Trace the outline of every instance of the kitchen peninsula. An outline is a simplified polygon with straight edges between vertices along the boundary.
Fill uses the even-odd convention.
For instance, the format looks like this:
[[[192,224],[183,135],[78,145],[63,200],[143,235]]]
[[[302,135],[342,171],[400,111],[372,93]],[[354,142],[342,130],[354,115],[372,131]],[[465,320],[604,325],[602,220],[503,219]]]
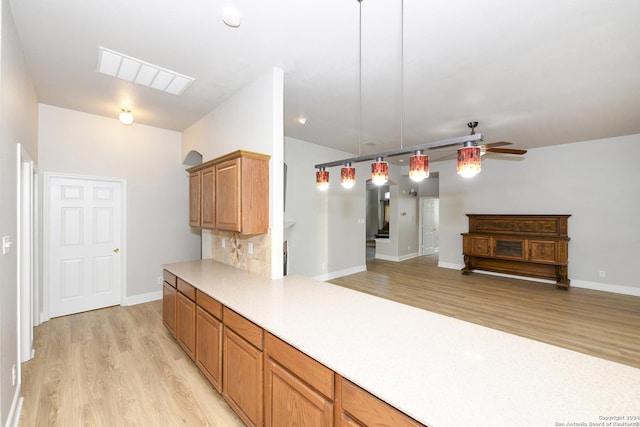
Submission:
[[[437,427],[479,425],[512,426],[550,426],[565,422],[598,422],[600,417],[613,415],[640,416],[640,369],[597,358],[433,313],[300,276],[291,276],[273,280],[239,270],[210,259],[163,265],[166,270],[246,319],[324,365],[329,369],[425,425]]]

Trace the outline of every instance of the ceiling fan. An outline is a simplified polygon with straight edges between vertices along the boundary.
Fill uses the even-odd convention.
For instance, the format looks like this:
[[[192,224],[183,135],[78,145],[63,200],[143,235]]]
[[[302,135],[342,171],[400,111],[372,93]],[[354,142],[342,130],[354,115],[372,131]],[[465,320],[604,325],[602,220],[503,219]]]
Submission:
[[[498,148],[513,144],[511,142],[502,141],[484,144],[479,144],[474,141],[472,142],[465,142],[464,145],[470,144],[472,146],[479,146],[481,149],[481,155],[488,153],[494,153],[507,154],[522,155],[528,152],[526,151],[528,150],[511,148]],[[449,150],[458,149],[460,144],[447,144],[432,148],[435,150],[445,149]],[[471,129],[470,135],[475,135],[475,129],[478,125],[477,121],[467,122],[467,126]]]

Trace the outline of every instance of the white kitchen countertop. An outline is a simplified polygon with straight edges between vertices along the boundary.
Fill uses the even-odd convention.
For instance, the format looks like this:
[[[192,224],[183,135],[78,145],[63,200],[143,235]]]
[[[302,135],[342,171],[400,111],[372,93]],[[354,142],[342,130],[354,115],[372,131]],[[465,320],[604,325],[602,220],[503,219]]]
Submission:
[[[430,427],[505,426],[532,426],[595,425],[615,421],[640,426],[640,369],[635,368],[444,316],[302,276],[292,276],[271,280],[210,260],[165,264],[166,269],[273,334],[395,407]]]

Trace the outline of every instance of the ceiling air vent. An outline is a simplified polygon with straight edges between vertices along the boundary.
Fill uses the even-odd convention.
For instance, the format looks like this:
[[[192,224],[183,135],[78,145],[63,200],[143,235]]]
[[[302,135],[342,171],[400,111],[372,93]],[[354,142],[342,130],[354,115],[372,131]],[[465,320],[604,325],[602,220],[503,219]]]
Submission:
[[[181,95],[195,79],[129,56],[98,46],[99,50],[98,62],[96,71],[117,78],[132,82],[176,95]]]

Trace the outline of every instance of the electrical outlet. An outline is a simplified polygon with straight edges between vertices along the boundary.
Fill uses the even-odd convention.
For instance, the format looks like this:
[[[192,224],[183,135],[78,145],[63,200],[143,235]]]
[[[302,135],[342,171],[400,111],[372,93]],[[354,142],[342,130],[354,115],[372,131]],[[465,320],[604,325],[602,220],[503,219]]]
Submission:
[[[163,283],[163,278],[164,277],[161,276],[157,277],[157,283],[158,285],[162,285]]]
[[[221,247],[224,249],[226,246],[226,239],[222,239],[221,242]]]
[[[247,245],[247,248],[248,254],[253,254],[253,243],[249,242]]]
[[[600,270],[599,273],[599,277],[601,278],[605,278],[606,274],[607,273],[603,270]]]
[[[11,240],[10,236],[3,236],[2,239],[2,255],[4,255],[10,252],[13,242]]]

